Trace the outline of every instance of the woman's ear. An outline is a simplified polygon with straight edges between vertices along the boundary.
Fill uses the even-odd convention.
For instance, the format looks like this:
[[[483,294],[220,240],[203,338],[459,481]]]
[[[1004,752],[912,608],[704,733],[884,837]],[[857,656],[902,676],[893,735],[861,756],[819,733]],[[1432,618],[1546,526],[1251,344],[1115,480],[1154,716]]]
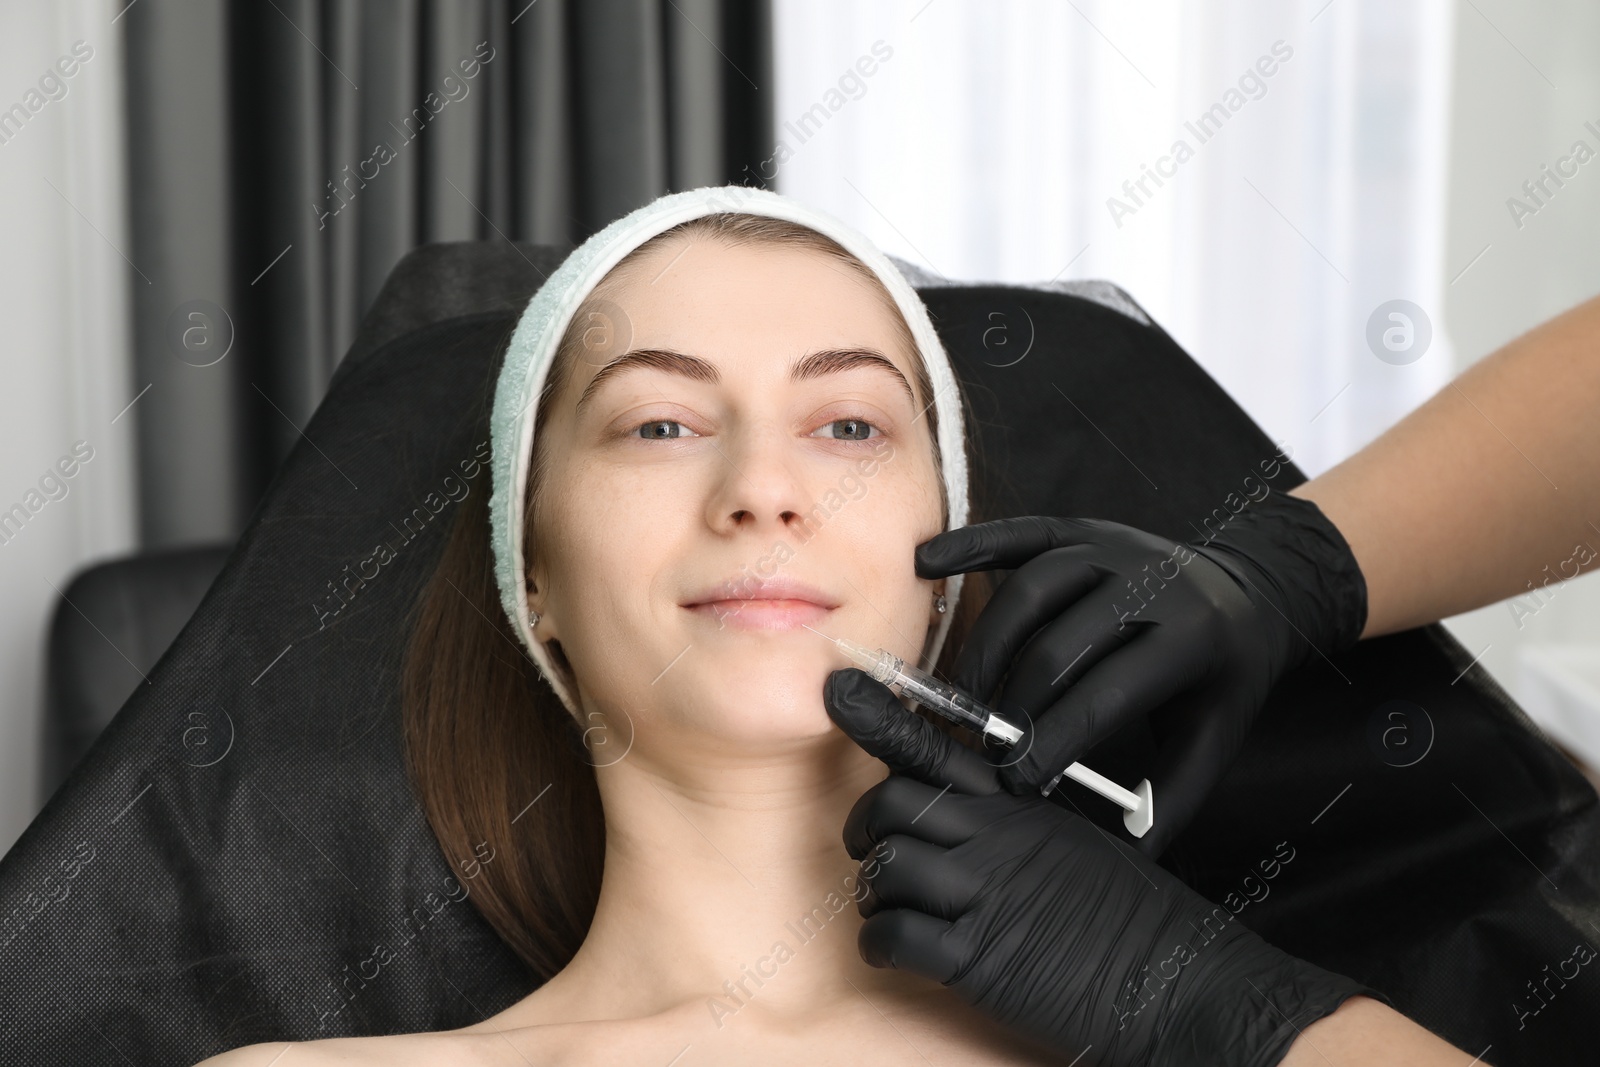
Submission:
[[[528,605],[530,624],[537,638],[548,639],[554,636],[554,621],[548,613],[548,598],[545,594],[546,587],[539,582],[535,575],[529,574],[525,579],[525,594]]]

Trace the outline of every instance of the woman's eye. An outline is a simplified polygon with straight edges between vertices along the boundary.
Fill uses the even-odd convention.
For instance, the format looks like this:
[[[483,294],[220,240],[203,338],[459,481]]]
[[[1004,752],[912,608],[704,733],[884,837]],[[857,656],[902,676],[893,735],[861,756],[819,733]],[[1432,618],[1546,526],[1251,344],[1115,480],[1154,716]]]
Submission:
[[[636,428],[640,437],[645,439],[660,440],[672,439],[693,434],[682,423],[672,420],[653,420],[641,424]]]
[[[849,418],[830,421],[823,429],[830,431],[837,431],[832,438],[838,440],[868,440],[872,435],[872,431],[878,428],[863,419]],[[880,437],[883,431],[877,430]]]

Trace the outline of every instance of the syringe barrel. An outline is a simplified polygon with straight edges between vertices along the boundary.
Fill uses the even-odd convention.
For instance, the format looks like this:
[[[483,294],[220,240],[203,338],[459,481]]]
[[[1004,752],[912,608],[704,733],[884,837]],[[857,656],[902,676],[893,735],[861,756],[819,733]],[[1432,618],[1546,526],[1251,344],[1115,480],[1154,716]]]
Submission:
[[[841,641],[840,647],[876,680],[931,711],[947,719],[1006,745],[1015,745],[1021,738],[1022,732],[958,689],[917,668],[909,666],[900,658],[885,650],[873,651]]]
[[[902,670],[899,677],[900,690],[902,694],[938,713],[942,713],[979,733],[984,732],[989,716],[978,710],[970,699],[954,688],[930,676]]]
[[[960,690],[920,670],[905,667],[902,662],[896,681],[900,692],[926,708],[974,731],[1006,745],[1014,745],[1021,739],[1021,731],[994,714]]]
[[[898,685],[900,680],[904,676],[905,666],[903,660],[886,651],[879,650],[876,664],[870,668],[869,674],[877,681],[886,685]]]

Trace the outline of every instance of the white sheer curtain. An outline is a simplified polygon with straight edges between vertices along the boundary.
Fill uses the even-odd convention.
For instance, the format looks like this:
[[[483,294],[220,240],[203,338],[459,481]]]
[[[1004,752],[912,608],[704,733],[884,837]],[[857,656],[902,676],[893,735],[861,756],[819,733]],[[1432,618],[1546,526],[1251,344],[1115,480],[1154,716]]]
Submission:
[[[1456,370],[1440,314],[1449,280],[1467,264],[1443,263],[1452,5],[1444,0],[1398,5],[1379,0],[1219,1],[1198,4],[1025,0],[996,4],[941,0],[862,4],[846,0],[775,0],[779,139],[766,171],[784,192],[842,216],[890,252],[950,278],[1009,281],[1104,278],[1123,286],[1313,475],[1370,440],[1442,385]],[[1372,314],[1390,300],[1407,300],[1431,320],[1431,342],[1422,350],[1420,317],[1380,320],[1384,328],[1414,329],[1412,348],[1378,358],[1366,339]]]

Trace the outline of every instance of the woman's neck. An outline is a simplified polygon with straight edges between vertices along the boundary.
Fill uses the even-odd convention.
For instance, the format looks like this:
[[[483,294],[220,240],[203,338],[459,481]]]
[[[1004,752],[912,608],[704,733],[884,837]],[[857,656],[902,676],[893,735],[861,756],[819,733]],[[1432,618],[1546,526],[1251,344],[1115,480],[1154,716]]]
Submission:
[[[565,969],[525,1002],[531,1017],[508,1019],[516,1023],[645,1017],[699,1001],[718,1023],[758,1002],[764,1015],[812,1012],[838,999],[906,990],[922,980],[869,967],[858,955],[859,900],[867,891],[841,840],[844,821],[859,796],[886,775],[885,767],[839,734],[796,753],[651,760],[638,753],[598,772],[607,830],[604,879],[595,919],[581,949]]]

